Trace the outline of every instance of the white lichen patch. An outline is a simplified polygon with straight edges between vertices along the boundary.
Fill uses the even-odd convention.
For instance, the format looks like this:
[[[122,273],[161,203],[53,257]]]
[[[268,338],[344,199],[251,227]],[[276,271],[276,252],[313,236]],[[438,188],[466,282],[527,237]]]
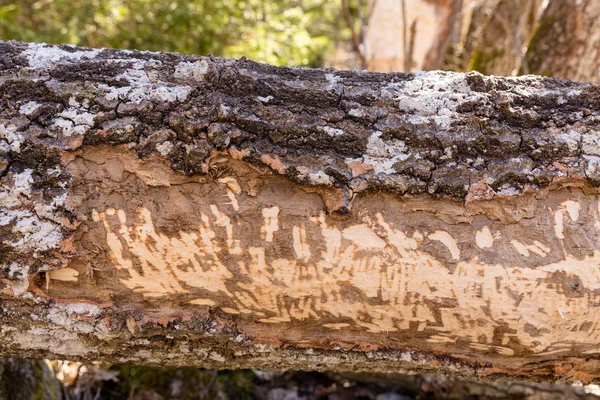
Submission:
[[[328,135],[333,137],[338,136],[342,136],[344,133],[344,131],[340,129],[331,127],[329,126],[323,126],[325,127],[321,127],[322,131],[326,133]]]
[[[63,111],[59,115],[59,116],[71,121],[75,125],[85,125],[90,127],[94,125],[94,121],[95,115],[89,112],[78,109],[73,107]]]
[[[95,324],[89,321],[89,319],[98,317],[102,311],[98,306],[90,303],[78,302],[73,303],[57,303],[48,310],[46,318],[51,322],[61,327],[64,332],[71,334],[82,333],[86,334],[93,333],[102,333],[107,331],[105,324]]]
[[[162,101],[166,102],[185,101],[191,92],[192,88],[189,86],[162,86],[155,88],[150,91],[150,99]]]
[[[550,131],[554,141],[559,144],[565,144],[569,152],[576,153],[578,150],[582,137],[581,133],[575,130],[570,130],[563,133],[557,131],[557,132]],[[593,152],[589,154],[594,154]]]
[[[600,132],[592,131],[582,137],[582,153],[588,155],[596,156],[600,156]]]
[[[20,173],[14,174],[13,179],[13,186],[12,190],[17,192],[28,196],[30,193],[31,185],[33,182],[33,169],[25,169]]]
[[[13,215],[16,221],[12,229],[13,234],[21,239],[9,243],[10,246],[17,247],[23,250],[41,251],[56,248],[58,248],[62,239],[62,233],[59,225],[51,221],[41,220],[39,217],[28,210],[19,210],[15,211],[9,211],[9,215]]]
[[[332,178],[323,171],[311,172],[310,168],[301,166],[295,168],[298,172],[298,177],[302,180],[308,181],[310,183],[316,185],[328,185],[332,184]]]
[[[53,198],[52,201],[51,206],[54,207],[64,207],[66,202],[67,196],[67,191],[64,192],[64,193],[58,196]],[[61,184],[61,186],[63,185],[65,184]]]
[[[209,66],[206,60],[203,59],[195,62],[181,62],[177,65],[174,73],[174,77],[178,79],[182,79],[203,80],[205,76],[209,70]]]
[[[12,124],[5,125],[0,122],[0,139],[5,139],[9,145],[11,150],[15,152],[20,152],[21,145],[24,140],[23,136],[17,132],[17,128]]]
[[[68,101],[68,105],[71,107],[73,107],[77,108],[81,106],[81,103],[73,96],[71,96]],[[86,101],[87,103],[87,98]]]
[[[145,67],[151,68],[155,64],[153,60],[145,61],[139,61],[133,62],[132,68],[127,69],[124,73],[119,74],[116,78],[121,79],[125,79],[133,85],[150,84],[151,82],[150,77],[146,71]]]
[[[8,209],[15,208],[21,205],[22,201],[21,196],[17,193],[15,191],[0,187],[0,205],[2,205],[2,209]]]
[[[25,211],[19,210],[14,210],[0,209],[0,226],[5,226],[10,224],[15,221],[19,218],[24,216]]]
[[[332,183],[332,178],[324,172],[323,171],[319,171],[315,173],[312,173],[312,172],[308,174],[308,180],[312,183],[316,185],[331,185]]]
[[[327,89],[333,89],[342,79],[342,78],[333,74],[329,73],[324,75],[326,80],[329,84]]]
[[[60,167],[56,166],[55,167],[46,169],[45,173],[49,176],[51,176],[57,178],[64,172]],[[67,184],[67,182],[63,181],[61,182],[57,182],[58,186],[62,188],[66,188]]]
[[[107,101],[112,102],[118,100],[122,100],[126,98],[128,93],[132,90],[131,86],[117,87],[110,86],[105,84],[99,84],[97,88],[104,92],[103,98]]]
[[[589,178],[600,179],[600,156],[592,156],[584,155],[583,158],[585,162],[585,175]]]
[[[257,96],[257,99],[263,103],[267,103],[272,100],[274,99],[274,97],[270,95],[266,97],[261,96]]]
[[[161,155],[166,156],[170,153],[174,146],[171,142],[167,141],[155,145],[156,149]]]
[[[419,124],[433,121],[440,127],[449,127],[458,106],[467,101],[475,100],[481,95],[471,90],[463,74],[436,71],[434,72],[417,72],[413,80],[406,82],[402,88],[395,84],[391,89],[396,91],[396,99],[400,109],[412,113],[408,121],[415,124]]]
[[[113,101],[117,99],[130,101],[138,104],[144,101],[150,101],[154,100],[162,102],[166,102],[185,101],[193,89],[186,85],[173,85],[159,80],[156,72],[151,69],[155,66],[159,66],[162,64],[154,59],[146,62],[138,62],[134,63],[133,67],[118,75],[117,78],[127,80],[131,86],[116,88],[105,85],[99,85],[99,88],[106,91],[105,99],[109,101]],[[145,68],[150,69],[147,72]]]
[[[54,200],[51,204],[37,202],[33,208],[22,208],[28,205],[28,199],[32,196],[33,169],[26,169],[20,172],[11,174],[12,184],[8,187],[0,187],[0,226],[9,226],[8,236],[2,238],[3,243],[12,247],[17,247],[20,251],[29,250],[35,252],[58,248],[62,237],[62,233],[59,223],[52,220],[57,219]],[[66,193],[54,199],[58,204],[65,201]],[[53,174],[55,170],[49,170],[48,174]],[[39,215],[38,211],[45,211]],[[61,173],[57,168],[57,173]]]
[[[30,43],[27,50],[25,50],[24,54],[27,59],[29,64],[29,68],[36,69],[48,69],[61,62],[68,61],[76,61],[82,59],[94,59],[103,49],[94,49],[72,52],[63,50],[55,46],[49,46],[43,43]]]
[[[521,189],[514,187],[507,183],[499,187],[496,191],[496,195],[501,196],[507,196],[505,197],[515,196],[519,195],[521,193]]]
[[[94,317],[98,316],[102,311],[97,305],[89,303],[78,302],[76,303],[68,303],[64,308],[68,314],[74,313],[82,315],[86,315]]]
[[[355,109],[351,109],[348,113],[348,115],[353,117],[360,118],[364,116],[364,112],[360,109],[354,108]]]
[[[40,349],[50,351],[56,354],[61,354],[77,356],[84,356],[98,351],[94,348],[86,346],[84,341],[75,333],[66,331],[60,328],[56,329],[50,329],[34,327],[25,332],[21,331],[12,333],[9,338],[5,339],[7,343],[13,343],[18,345],[24,349]]]
[[[393,167],[397,162],[406,160],[409,156],[405,143],[400,140],[392,138],[386,141],[381,139],[382,131],[375,131],[369,138],[366,153],[364,156],[358,159],[345,159],[347,164],[358,161],[364,164],[368,164],[373,166],[373,171],[377,174],[391,174],[395,172]]]
[[[41,105],[40,103],[33,101],[29,101],[21,106],[19,110],[20,113],[27,116],[32,115]]]
[[[176,85],[170,86],[161,86],[153,87],[155,85],[145,84],[140,86],[132,86],[117,88],[110,88],[108,92],[105,95],[105,99],[109,101],[113,101],[117,99],[125,101],[129,101],[138,104],[142,103],[144,101],[150,101],[154,100],[159,101],[166,102],[185,101],[191,92],[192,88],[188,86],[180,86]]]
[[[54,122],[53,126],[59,128],[62,134],[67,137],[72,136],[72,135],[74,131],[74,124],[72,121],[62,118],[57,118]]]
[[[10,148],[9,144],[5,141],[0,141],[0,154],[6,154],[10,152]]]
[[[12,262],[9,266],[8,275],[10,279],[11,277],[13,295],[18,297],[22,296],[28,292],[29,284],[29,267],[25,265],[22,265],[16,262]]]
[[[72,120],[63,118],[58,118],[54,120],[53,127],[58,128],[61,134],[66,137],[71,137],[75,135],[84,135],[90,128],[93,122],[89,126],[86,122],[82,124],[74,123]],[[79,122],[89,121],[89,117],[81,114],[75,119]],[[93,121],[93,115],[92,118]]]

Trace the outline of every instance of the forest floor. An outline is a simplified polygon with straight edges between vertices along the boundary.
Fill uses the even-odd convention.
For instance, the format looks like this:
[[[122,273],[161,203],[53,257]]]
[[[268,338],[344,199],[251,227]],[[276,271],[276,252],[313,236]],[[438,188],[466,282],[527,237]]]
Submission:
[[[437,376],[392,374],[350,374],[292,371],[283,372],[256,370],[211,370],[189,367],[179,368],[130,366],[132,365],[106,366],[65,361],[48,361],[49,365],[55,372],[63,390],[63,399],[148,399],[152,400],[169,399],[196,399],[200,400],[217,399],[314,400],[389,400],[434,399],[556,399],[574,398],[600,399],[600,387],[596,385],[538,384],[519,382],[489,383]]]

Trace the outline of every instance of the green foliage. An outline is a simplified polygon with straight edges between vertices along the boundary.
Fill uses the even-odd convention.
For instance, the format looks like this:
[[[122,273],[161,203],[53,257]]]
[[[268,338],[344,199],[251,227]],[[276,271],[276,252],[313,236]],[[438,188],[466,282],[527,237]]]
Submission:
[[[107,47],[203,54],[211,53],[228,57],[246,57],[276,65],[311,66],[321,66],[324,53],[329,50],[337,39],[347,34],[341,16],[339,3],[326,0],[157,0],[0,0],[0,38],[53,43],[68,43],[91,47]]]

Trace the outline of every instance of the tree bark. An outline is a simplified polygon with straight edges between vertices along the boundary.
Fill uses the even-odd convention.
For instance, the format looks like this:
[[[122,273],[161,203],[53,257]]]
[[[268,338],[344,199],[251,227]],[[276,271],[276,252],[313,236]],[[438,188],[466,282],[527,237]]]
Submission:
[[[62,399],[61,386],[54,373],[44,361],[21,359],[0,359],[0,399],[13,400],[30,400],[34,399],[55,400]]]
[[[369,18],[366,39],[366,66],[370,71],[386,72],[439,69],[446,54],[451,33],[453,29],[462,6],[462,0],[378,0],[371,2],[372,11]]]
[[[219,368],[306,369],[346,371],[423,372],[491,379],[592,381],[599,376],[600,216],[597,187],[600,183],[600,86],[539,77],[504,78],[441,72],[387,74],[273,67],[248,61],[173,54],[4,42],[0,43],[0,340],[0,355],[60,358]]]
[[[600,17],[600,0],[585,0],[574,2],[555,0],[550,0],[535,30],[528,49],[526,58],[530,73],[538,74],[583,81],[600,81],[600,27],[597,22]]]
[[[460,69],[466,71],[473,70],[484,74],[505,76],[516,75],[520,70],[527,75],[529,69],[524,52],[527,48],[532,31],[537,21],[538,10],[544,2],[538,0],[498,0],[494,2],[482,2],[476,6],[473,12],[474,18],[471,19],[465,46],[466,59]]]

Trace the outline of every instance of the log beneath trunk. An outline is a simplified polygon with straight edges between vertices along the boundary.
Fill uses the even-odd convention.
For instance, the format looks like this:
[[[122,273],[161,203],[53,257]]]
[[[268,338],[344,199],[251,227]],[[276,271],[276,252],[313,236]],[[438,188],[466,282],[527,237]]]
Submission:
[[[531,76],[507,78],[440,72],[408,74],[279,68],[248,61],[174,54],[0,42],[0,354],[4,356],[45,357],[226,368],[301,369],[436,373],[477,378],[581,381],[590,382],[600,375],[600,202],[600,86]]]

